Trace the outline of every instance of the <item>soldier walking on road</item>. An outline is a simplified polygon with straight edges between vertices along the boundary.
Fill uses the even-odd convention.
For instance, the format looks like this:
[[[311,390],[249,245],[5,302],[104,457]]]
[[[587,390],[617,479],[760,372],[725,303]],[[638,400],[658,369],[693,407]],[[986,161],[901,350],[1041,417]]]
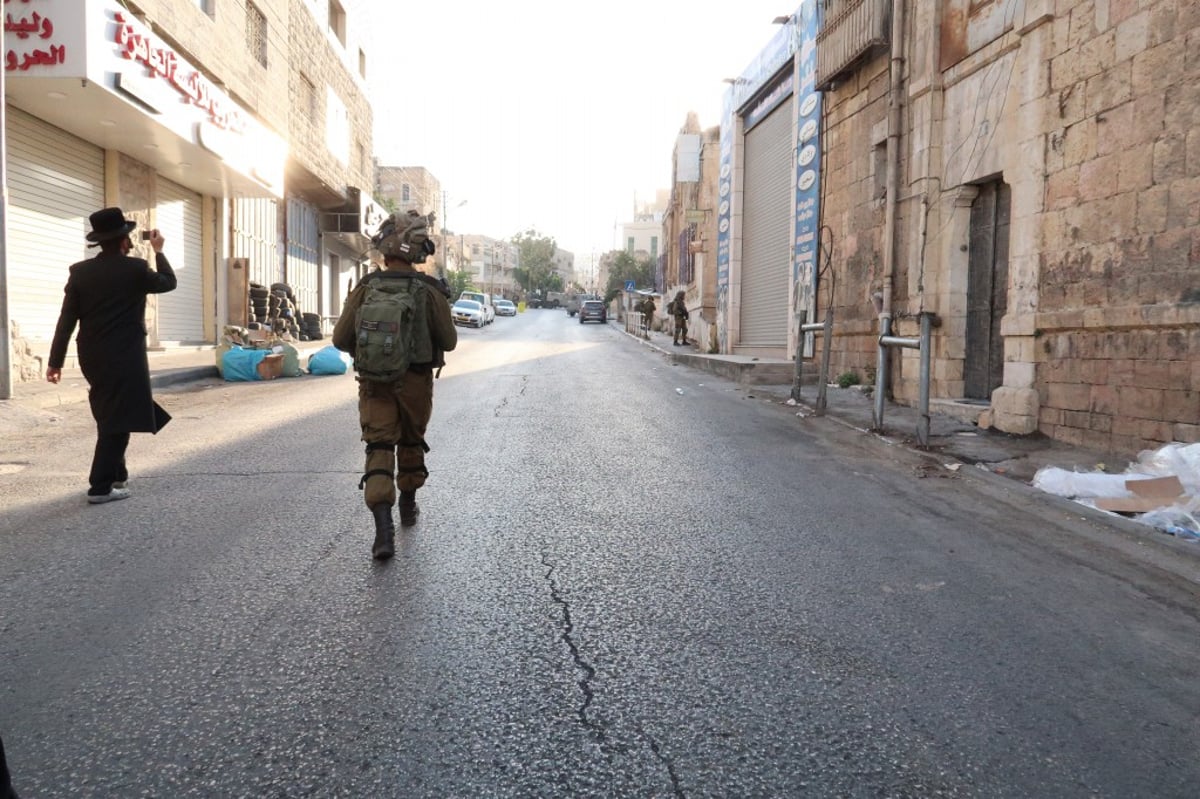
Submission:
[[[126,219],[120,208],[105,208],[90,216],[92,230],[85,239],[102,249],[95,257],[72,265],[64,291],[65,295],[50,350],[46,379],[51,383],[59,383],[71,335],[78,323],[79,333],[76,342],[79,365],[89,385],[89,404],[99,432],[89,476],[88,503],[101,504],[130,497],[125,456],[131,432],[159,432],[171,418],[152,398],[146,347],[145,307],[147,295],[173,291],[178,281],[163,251],[164,237],[157,229],[144,234],[155,254],[155,269],[144,259],[129,256],[133,243],[130,235],[137,223]]]
[[[652,329],[653,317],[656,310],[656,306],[651,296],[647,296],[643,302],[641,307],[643,318],[643,326],[648,336]]]
[[[384,257],[385,268],[368,274],[347,298],[331,338],[335,347],[353,355],[359,387],[359,417],[366,454],[365,471],[359,485],[376,522],[372,556],[380,561],[394,556],[394,526],[392,508],[398,488],[401,525],[415,526],[419,510],[414,494],[428,478],[424,457],[429,448],[424,436],[432,411],[434,372],[444,366],[444,352],[455,349],[458,335],[451,316],[447,284],[414,268],[435,252],[427,230],[433,219],[413,212],[391,215],[382,225],[372,244]]]

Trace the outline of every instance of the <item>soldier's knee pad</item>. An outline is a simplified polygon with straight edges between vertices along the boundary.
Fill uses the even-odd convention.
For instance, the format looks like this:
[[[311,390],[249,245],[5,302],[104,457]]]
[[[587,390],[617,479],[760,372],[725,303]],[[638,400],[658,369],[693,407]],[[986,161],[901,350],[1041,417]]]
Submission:
[[[396,454],[392,443],[368,443],[366,449],[366,460],[364,473],[359,484],[360,489],[365,491],[364,500],[369,507],[381,503],[391,504],[394,500],[394,489],[393,484],[396,466]]]

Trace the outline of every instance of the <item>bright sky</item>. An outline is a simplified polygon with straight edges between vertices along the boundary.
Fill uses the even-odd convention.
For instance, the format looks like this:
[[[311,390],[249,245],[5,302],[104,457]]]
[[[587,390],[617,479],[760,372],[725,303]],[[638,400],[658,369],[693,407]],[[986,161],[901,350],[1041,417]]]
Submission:
[[[738,76],[779,30],[772,19],[796,11],[800,0],[739,0],[726,4],[678,0],[608,0],[602,4],[554,0],[428,0],[421,2],[354,0],[357,20],[369,19],[368,77],[374,104],[374,148],[383,165],[427,167],[448,194],[446,226],[455,232],[505,238],[532,227],[575,254],[580,267],[588,253],[613,250],[620,224],[631,220],[635,197],[652,201],[655,188],[669,189],[672,147],[689,111],[697,112],[702,129],[718,125],[725,79]]]

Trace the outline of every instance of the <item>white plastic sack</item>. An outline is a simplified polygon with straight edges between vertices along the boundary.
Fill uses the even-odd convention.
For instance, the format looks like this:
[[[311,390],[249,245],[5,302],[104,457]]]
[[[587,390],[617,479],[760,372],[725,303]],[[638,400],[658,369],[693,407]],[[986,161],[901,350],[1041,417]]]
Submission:
[[[1070,498],[1125,498],[1133,496],[1125,487],[1128,474],[1109,474],[1101,472],[1077,472],[1055,467],[1044,467],[1036,472],[1032,484],[1035,488],[1058,496]]]
[[[1157,476],[1177,476],[1188,494],[1200,494],[1200,444],[1192,444],[1170,443],[1156,450],[1146,450],[1139,453],[1137,464],[1131,465],[1131,471]]]
[[[1189,503],[1161,508],[1138,516],[1137,520],[1163,531],[1184,538],[1194,540],[1200,539],[1200,498],[1192,498]]]

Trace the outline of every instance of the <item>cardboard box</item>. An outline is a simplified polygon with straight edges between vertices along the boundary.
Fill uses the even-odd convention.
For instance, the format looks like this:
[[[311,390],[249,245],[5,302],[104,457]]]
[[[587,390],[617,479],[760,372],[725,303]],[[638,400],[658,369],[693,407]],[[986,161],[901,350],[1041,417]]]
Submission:
[[[1135,496],[1128,498],[1099,498],[1094,502],[1097,508],[1117,513],[1146,513],[1164,507],[1168,507],[1187,499],[1182,485],[1176,475],[1158,478],[1134,478],[1125,481],[1125,487]]]
[[[268,354],[256,366],[256,368],[259,378],[263,380],[269,380],[281,377],[283,373],[283,354]]]

